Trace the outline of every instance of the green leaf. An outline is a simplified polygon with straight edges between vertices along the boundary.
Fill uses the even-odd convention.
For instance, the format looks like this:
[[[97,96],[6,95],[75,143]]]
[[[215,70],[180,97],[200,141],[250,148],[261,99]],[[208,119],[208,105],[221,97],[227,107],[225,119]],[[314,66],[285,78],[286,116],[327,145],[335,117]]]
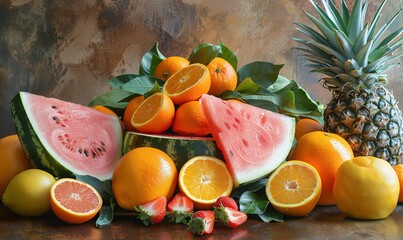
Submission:
[[[248,77],[239,83],[240,84],[236,87],[235,91],[239,92],[240,93],[254,93],[258,91],[260,87],[260,86],[255,83],[252,78]]]
[[[144,95],[145,99],[146,98],[152,95],[153,94],[161,91],[161,87],[159,83],[158,85],[158,82],[154,82],[154,85],[152,89],[146,93]]]
[[[159,51],[158,46],[158,42],[156,42],[152,48],[144,54],[142,58],[140,63],[139,74],[142,75],[154,75],[155,70],[158,64],[165,59],[165,56]]]
[[[265,187],[267,180],[267,178],[263,178],[259,180],[251,183],[248,183],[241,185],[233,190],[231,196],[235,198],[240,198],[243,193],[247,191],[250,191],[255,192],[260,190],[264,187]]]
[[[114,88],[121,88],[121,86],[133,79],[139,76],[140,75],[134,74],[124,74],[115,77],[107,81],[109,85],[110,85]]]
[[[93,99],[89,104],[89,106],[101,105],[106,106],[112,109],[122,110],[126,107],[128,102],[122,102],[122,100],[128,98],[126,97],[132,96],[133,93],[120,89],[114,89],[110,91]]]
[[[222,50],[221,46],[217,46],[209,43],[205,43],[196,47],[191,53],[189,57],[190,64],[195,63],[200,63],[206,65],[213,59],[220,54]]]
[[[240,210],[241,211],[247,214],[263,214],[265,211],[269,203],[266,196],[257,194],[251,191],[245,191],[241,196],[239,200],[239,204]]]
[[[274,92],[278,91],[289,85],[291,82],[290,80],[285,77],[281,75],[278,75],[278,77],[276,81],[270,86],[268,88],[269,91]]]
[[[222,45],[222,49],[221,54],[217,55],[220,57],[224,59],[231,64],[233,68],[237,71],[238,64],[238,60],[236,55],[230,49],[224,45]]]
[[[277,211],[269,204],[264,213],[258,215],[261,219],[263,221],[268,223],[274,221],[279,222],[283,222],[284,220],[284,218],[282,214]]]
[[[265,88],[269,87],[271,85],[277,80],[279,73],[280,69],[285,65],[277,65],[267,62],[260,61],[256,61],[245,65],[240,68],[237,73],[238,77],[238,82],[242,82],[243,80],[247,78],[251,78],[254,82],[260,85]]]
[[[155,83],[157,82],[161,86],[162,86],[164,82],[160,79],[156,77],[152,76],[141,76],[135,78],[121,86],[121,90],[122,89],[128,92],[138,94],[144,95],[146,93],[150,91],[155,87]]]
[[[96,221],[96,227],[101,228],[107,226],[111,224],[114,218],[114,206],[103,206],[100,211],[99,215]]]

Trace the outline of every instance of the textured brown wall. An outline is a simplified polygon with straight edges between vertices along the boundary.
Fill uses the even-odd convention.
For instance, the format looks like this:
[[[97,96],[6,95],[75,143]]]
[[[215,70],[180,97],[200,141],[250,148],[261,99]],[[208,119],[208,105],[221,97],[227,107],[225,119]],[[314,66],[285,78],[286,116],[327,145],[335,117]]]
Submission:
[[[329,98],[330,93],[317,82],[320,76],[309,73],[304,61],[297,52],[290,49],[297,44],[290,38],[299,36],[292,23],[296,21],[308,23],[302,11],[314,12],[308,0],[229,0],[225,1],[209,0],[132,0],[106,0],[102,1],[90,0],[53,1],[17,0],[1,0],[0,6],[0,137],[10,134],[15,132],[9,108],[9,102],[18,91],[25,91],[83,104],[87,104],[92,98],[109,90],[106,80],[123,73],[138,73],[140,58],[156,41],[160,41],[160,49],[165,56],[174,55],[188,56],[193,47],[204,42],[217,43],[221,41],[237,54],[240,66],[253,61],[262,60],[285,65],[281,73],[288,78],[297,80],[314,98],[325,103]],[[399,101],[403,101],[403,91],[401,85],[403,74],[400,67],[389,72],[390,87],[394,92]],[[403,0],[389,0],[384,10],[384,17],[391,17],[403,4]],[[372,14],[382,0],[370,0],[369,13]],[[403,25],[403,17],[400,17],[396,28]]]

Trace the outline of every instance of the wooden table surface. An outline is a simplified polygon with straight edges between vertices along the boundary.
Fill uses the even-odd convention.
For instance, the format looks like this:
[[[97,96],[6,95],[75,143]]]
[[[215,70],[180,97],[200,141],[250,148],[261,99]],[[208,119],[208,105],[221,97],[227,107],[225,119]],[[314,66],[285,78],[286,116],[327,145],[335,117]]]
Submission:
[[[178,224],[164,223],[152,226],[144,226],[133,216],[116,216],[112,224],[102,228],[96,228],[95,219],[80,225],[72,225],[64,223],[51,213],[40,217],[19,217],[0,204],[0,239],[83,239],[197,239],[223,239],[227,240],[250,239],[365,239],[403,239],[403,204],[398,206],[387,219],[371,221],[347,219],[335,206],[329,207],[317,207],[308,216],[301,218],[288,218],[282,223],[277,222],[265,223],[256,219],[249,219],[246,223],[235,229],[228,229],[221,225],[217,224],[212,234],[200,237],[194,236],[187,230],[185,225]]]

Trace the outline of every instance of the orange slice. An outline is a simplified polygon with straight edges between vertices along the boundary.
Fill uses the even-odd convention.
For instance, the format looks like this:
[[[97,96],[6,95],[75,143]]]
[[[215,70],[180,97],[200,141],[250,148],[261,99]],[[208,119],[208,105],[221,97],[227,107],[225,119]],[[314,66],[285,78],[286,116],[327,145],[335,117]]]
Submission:
[[[285,162],[281,165],[270,175],[266,184],[266,194],[271,205],[277,210],[285,215],[294,216],[304,216],[313,210],[319,200],[322,186],[320,176],[316,169],[312,166],[305,162],[294,160]]]
[[[208,93],[210,88],[211,82],[210,74],[208,69],[204,64],[194,63],[180,70],[175,73],[168,79],[166,81],[163,87],[163,92],[169,96],[176,105],[180,105],[186,102],[194,100],[198,100],[203,94]]]
[[[211,209],[219,196],[229,196],[233,188],[233,181],[231,176],[226,167],[225,162],[217,158],[206,156],[198,156],[193,158],[192,158],[184,164],[180,170],[178,183],[180,190],[193,201],[196,208],[201,209]]]
[[[80,224],[88,221],[94,217],[98,213],[102,206],[102,198],[95,188],[84,182],[70,178],[61,178],[54,183],[51,188],[50,199],[51,207],[56,216],[67,223],[76,224]]]
[[[131,125],[140,132],[147,133],[161,133],[167,130],[172,124],[174,118],[175,112],[175,108],[174,104],[170,98],[165,94],[161,92],[157,92],[150,96],[143,101],[141,103],[135,111],[132,116],[131,121]]]

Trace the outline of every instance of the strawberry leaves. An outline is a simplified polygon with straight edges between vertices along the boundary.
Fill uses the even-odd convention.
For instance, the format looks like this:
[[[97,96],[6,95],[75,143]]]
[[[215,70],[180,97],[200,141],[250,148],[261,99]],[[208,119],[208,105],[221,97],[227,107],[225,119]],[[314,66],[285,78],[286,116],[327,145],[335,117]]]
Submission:
[[[168,212],[167,217],[168,218],[170,222],[180,223],[187,224],[192,215],[193,210],[194,208],[194,204],[192,200],[182,193],[177,193],[168,204],[167,207]]]

